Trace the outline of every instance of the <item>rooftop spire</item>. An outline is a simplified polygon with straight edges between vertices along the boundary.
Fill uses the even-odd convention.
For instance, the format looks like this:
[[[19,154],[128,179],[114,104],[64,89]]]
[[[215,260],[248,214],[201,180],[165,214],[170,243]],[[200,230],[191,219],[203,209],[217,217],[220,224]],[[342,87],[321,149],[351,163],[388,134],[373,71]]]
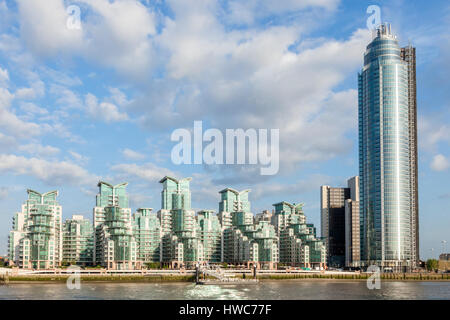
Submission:
[[[374,37],[389,37],[394,39],[396,38],[395,35],[393,35],[390,23],[384,22],[386,23],[382,23],[376,30],[374,35],[376,36]]]

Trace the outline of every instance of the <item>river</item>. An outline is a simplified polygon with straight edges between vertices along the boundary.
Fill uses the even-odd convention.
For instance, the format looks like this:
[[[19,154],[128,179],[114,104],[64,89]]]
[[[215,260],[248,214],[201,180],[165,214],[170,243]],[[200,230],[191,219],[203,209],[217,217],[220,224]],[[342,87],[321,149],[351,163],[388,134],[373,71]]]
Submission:
[[[147,300],[156,299],[162,300],[171,299],[195,300],[212,299],[240,300],[244,299],[261,300],[301,300],[316,299],[337,300],[342,299],[346,300],[365,299],[387,299],[391,300],[406,299],[412,300],[421,299],[431,300],[442,299],[450,300],[450,282],[432,282],[382,281],[380,290],[369,290],[365,281],[338,281],[334,280],[322,281],[306,281],[285,280],[281,281],[265,281],[255,285],[196,285],[192,283],[97,283],[89,282],[81,283],[80,289],[68,289],[66,285],[61,283],[55,284],[41,283],[0,285],[0,299],[61,299],[66,300],[79,299],[83,300],[96,299],[143,299]]]

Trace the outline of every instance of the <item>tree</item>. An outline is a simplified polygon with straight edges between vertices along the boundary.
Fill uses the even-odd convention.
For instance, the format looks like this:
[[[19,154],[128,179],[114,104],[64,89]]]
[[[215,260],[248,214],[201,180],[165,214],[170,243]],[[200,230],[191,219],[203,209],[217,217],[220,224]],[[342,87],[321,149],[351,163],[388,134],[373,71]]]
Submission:
[[[426,263],[427,270],[429,271],[433,271],[437,269],[438,267],[438,261],[435,259],[428,259]]]

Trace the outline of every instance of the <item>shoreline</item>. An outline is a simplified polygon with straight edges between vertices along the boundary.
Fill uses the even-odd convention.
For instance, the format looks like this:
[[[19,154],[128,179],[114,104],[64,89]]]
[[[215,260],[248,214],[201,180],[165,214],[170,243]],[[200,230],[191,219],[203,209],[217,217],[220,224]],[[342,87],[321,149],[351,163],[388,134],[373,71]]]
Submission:
[[[151,275],[83,275],[79,278],[82,282],[103,283],[195,283],[195,276],[191,275],[173,275],[167,276]],[[366,281],[370,276],[366,274],[362,275],[306,275],[298,274],[292,275],[284,274],[282,275],[260,275],[256,278],[261,282],[278,281],[312,282],[322,282],[326,281],[331,282],[361,282]],[[5,279],[0,279],[0,285],[15,284],[44,284],[65,283],[71,275],[16,275],[10,276]],[[379,276],[382,281],[395,282],[450,282],[450,274],[414,275],[384,275]],[[237,274],[235,278],[242,278],[242,275]],[[207,277],[209,280],[214,278]]]

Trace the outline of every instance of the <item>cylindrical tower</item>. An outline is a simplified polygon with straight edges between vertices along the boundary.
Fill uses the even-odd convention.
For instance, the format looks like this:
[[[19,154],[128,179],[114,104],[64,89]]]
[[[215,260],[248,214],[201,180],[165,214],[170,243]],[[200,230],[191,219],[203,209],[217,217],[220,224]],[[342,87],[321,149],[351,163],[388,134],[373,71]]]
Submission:
[[[401,51],[397,39],[391,32],[390,25],[381,25],[377,31],[376,36],[368,46],[364,58],[364,68],[359,77],[359,153],[361,200],[360,198],[362,260],[368,265],[375,264],[385,267],[391,267],[399,271],[411,265],[412,256],[411,243],[410,159],[409,105],[408,94],[408,66],[401,57]]]

